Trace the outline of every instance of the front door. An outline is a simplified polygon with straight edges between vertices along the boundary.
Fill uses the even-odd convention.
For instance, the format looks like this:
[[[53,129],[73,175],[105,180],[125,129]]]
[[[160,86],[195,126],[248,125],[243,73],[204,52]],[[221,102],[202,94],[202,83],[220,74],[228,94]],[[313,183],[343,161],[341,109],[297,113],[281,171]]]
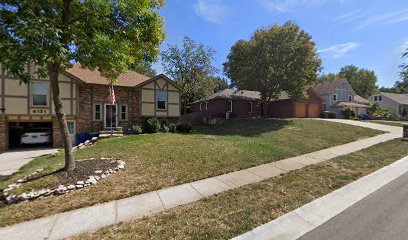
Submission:
[[[118,117],[117,110],[118,112],[117,105],[105,104],[104,119],[104,125],[105,129],[116,128],[118,125]]]

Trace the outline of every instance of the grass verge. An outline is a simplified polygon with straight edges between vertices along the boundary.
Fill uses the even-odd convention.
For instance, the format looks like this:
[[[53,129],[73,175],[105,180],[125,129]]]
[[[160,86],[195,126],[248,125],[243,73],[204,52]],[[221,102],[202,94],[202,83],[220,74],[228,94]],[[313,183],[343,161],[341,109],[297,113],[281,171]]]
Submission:
[[[198,126],[194,134],[152,134],[108,139],[98,142],[96,146],[77,151],[74,156],[78,159],[109,157],[120,158],[127,163],[126,169],[89,187],[60,196],[0,207],[0,226],[8,225],[49,215],[135,195],[142,193],[222,174],[319,150],[379,134],[380,131],[338,123],[310,120],[232,120],[223,125],[211,126]],[[0,188],[4,188],[8,184],[40,168],[44,168],[44,172],[50,172],[63,167],[63,155],[55,157],[44,156],[36,159],[25,166],[10,179],[0,183]],[[40,185],[32,184],[32,188],[38,186],[44,187],[44,180]]]
[[[76,240],[97,239],[228,239],[244,233],[260,225],[270,221],[311,201],[344,186],[353,181],[371,173],[403,157],[408,155],[408,143],[397,140],[392,140],[375,146],[322,163],[291,172],[280,178],[274,178],[225,192],[157,215],[147,216],[142,219],[135,220],[104,228],[94,233],[87,234],[72,238]],[[280,191],[281,187],[285,189],[286,195]]]

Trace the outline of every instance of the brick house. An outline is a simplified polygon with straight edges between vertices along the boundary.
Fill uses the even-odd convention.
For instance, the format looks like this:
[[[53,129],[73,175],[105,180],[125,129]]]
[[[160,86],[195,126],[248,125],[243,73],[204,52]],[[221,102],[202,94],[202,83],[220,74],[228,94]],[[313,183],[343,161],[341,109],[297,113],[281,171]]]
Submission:
[[[108,80],[102,77],[98,71],[93,71],[81,68],[80,65],[76,65],[59,75],[60,94],[66,116],[72,142],[75,143],[76,133],[84,133],[97,132],[108,129],[115,128],[129,129],[133,124],[142,124],[147,118],[156,117],[163,123],[176,122],[180,116],[180,96],[183,91],[180,87],[163,74],[151,78],[135,72],[131,71],[120,76],[114,86],[116,100],[116,104],[112,105],[108,99],[109,92]],[[60,136],[52,99],[52,95],[49,80],[34,76],[34,81],[29,85],[19,84],[19,79],[14,79],[2,69],[0,73],[0,150],[4,150],[19,144],[20,135],[32,128],[49,128],[52,132],[53,146],[61,146],[62,142]],[[35,67],[28,66],[26,71],[35,72]]]
[[[201,117],[206,119],[217,118],[226,118],[227,113],[232,118],[236,117],[239,118],[264,117],[263,109],[263,105],[260,92],[243,90],[225,89],[214,94],[206,98],[197,101],[193,103],[193,110],[195,114],[199,113]],[[316,117],[320,117],[321,111],[321,107],[323,100],[313,88],[307,89],[308,98],[296,100],[289,97],[287,93],[282,92],[278,99],[273,100],[268,103],[267,117],[278,118],[289,118],[294,117],[299,118]]]

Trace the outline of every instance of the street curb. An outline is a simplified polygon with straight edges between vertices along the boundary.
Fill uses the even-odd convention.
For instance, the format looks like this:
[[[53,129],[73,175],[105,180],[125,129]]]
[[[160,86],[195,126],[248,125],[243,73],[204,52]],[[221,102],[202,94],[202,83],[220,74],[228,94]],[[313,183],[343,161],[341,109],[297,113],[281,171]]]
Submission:
[[[272,221],[258,227],[246,233],[231,239],[235,240],[295,240],[326,222],[361,200],[404,174],[408,172],[408,156],[407,156],[379,170],[361,178],[345,186],[330,193],[307,204]]]

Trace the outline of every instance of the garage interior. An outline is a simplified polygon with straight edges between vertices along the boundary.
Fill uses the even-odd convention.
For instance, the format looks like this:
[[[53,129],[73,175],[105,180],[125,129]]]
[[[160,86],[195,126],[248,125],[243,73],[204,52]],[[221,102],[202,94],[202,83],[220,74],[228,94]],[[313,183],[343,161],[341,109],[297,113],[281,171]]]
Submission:
[[[8,122],[8,137],[9,149],[23,148],[44,147],[51,147],[53,143],[52,142],[53,138],[51,137],[51,139],[50,143],[44,144],[36,144],[22,145],[21,142],[21,136],[25,133],[29,132],[30,130],[41,129],[47,129],[51,132],[51,136],[52,136],[52,122]]]

